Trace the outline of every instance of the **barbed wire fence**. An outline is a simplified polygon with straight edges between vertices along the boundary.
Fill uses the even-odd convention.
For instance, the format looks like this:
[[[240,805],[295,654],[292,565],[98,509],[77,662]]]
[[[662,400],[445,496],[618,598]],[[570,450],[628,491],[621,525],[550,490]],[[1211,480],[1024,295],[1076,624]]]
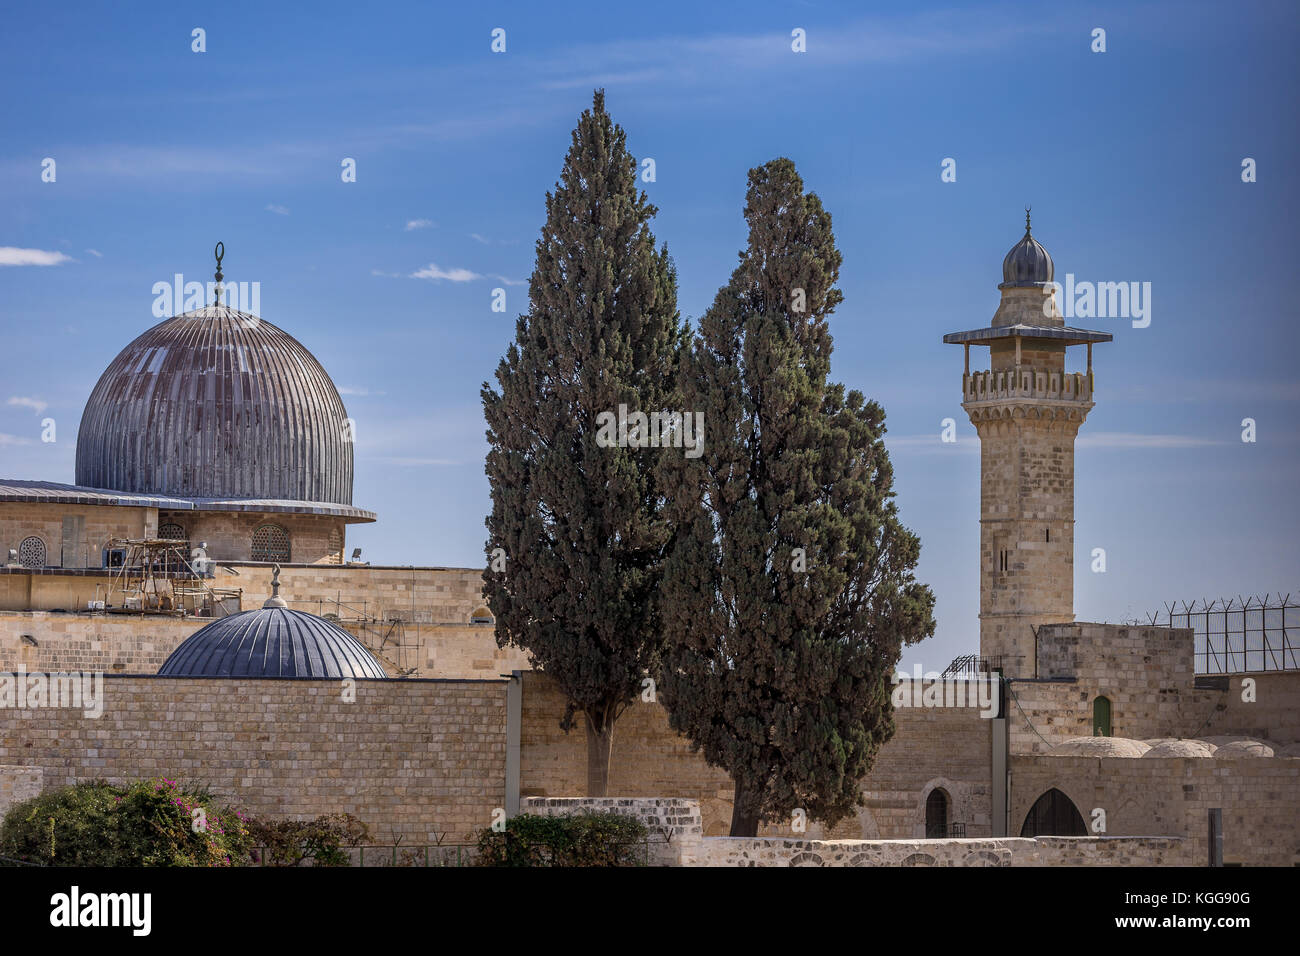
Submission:
[[[1217,674],[1278,671],[1300,669],[1300,598],[1279,593],[1272,595],[1166,602],[1163,612],[1158,611],[1148,615],[1150,625],[1193,629],[1195,643],[1195,674]]]

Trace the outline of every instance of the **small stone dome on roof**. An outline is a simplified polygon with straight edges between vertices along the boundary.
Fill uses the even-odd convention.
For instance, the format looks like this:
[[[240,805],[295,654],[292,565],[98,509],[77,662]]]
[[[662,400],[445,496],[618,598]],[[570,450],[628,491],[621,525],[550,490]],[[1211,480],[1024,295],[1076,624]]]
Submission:
[[[1143,756],[1147,758],[1206,758],[1213,757],[1217,748],[1214,745],[1201,740],[1189,739],[1174,739],[1161,742],[1153,746]]]
[[[1214,756],[1219,759],[1236,759],[1274,756],[1274,749],[1267,744],[1257,740],[1245,739],[1225,743],[1217,749]]]
[[[1125,757],[1134,758],[1143,756],[1151,747],[1139,740],[1114,737],[1085,737],[1081,736],[1068,739],[1054,746],[1048,753],[1053,756],[1114,757]]]
[[[260,608],[235,614],[206,625],[178,646],[158,671],[158,676],[239,678],[248,677],[340,679],[349,678],[385,679],[387,675],[378,659],[351,634],[338,625],[311,614],[289,608],[279,596],[278,564],[274,573],[272,597]]]
[[[1003,281],[998,288],[1017,287],[1043,287],[1054,280],[1054,265],[1050,254],[1031,234],[1029,210],[1026,210],[1026,233],[1007,254],[1003,263]]]

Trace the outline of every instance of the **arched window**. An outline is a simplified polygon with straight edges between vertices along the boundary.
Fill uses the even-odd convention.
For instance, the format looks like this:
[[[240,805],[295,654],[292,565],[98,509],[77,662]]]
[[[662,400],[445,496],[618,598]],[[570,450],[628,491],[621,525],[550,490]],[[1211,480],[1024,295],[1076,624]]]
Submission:
[[[948,836],[949,810],[950,801],[946,792],[940,788],[935,788],[928,796],[926,802],[926,838],[944,838]]]
[[[1020,835],[1022,837],[1033,837],[1042,835],[1057,836],[1083,836],[1087,835],[1083,818],[1071,800],[1060,790],[1053,788],[1044,793],[1032,806],[1025,819]]]
[[[1107,697],[1099,696],[1094,700],[1093,709],[1093,736],[1111,737],[1111,703]]]
[[[41,569],[45,567],[47,558],[46,545],[43,539],[37,536],[28,536],[21,541],[19,548],[19,563],[30,569]]]
[[[494,623],[494,619],[487,607],[483,606],[476,609],[471,616],[471,624],[490,624]]]
[[[164,561],[164,570],[173,571],[180,571],[184,569],[189,560],[189,545],[187,533],[183,527],[175,523],[164,523],[158,527],[157,538],[164,540],[184,542],[175,546],[175,550],[167,551]]]
[[[252,544],[251,561],[289,563],[291,554],[289,534],[285,528],[271,523],[258,527],[254,532]]]

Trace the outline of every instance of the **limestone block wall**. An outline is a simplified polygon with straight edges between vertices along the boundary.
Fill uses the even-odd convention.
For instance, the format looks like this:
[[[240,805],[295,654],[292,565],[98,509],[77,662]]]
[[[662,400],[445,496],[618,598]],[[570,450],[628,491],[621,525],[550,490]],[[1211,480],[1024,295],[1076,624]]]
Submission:
[[[21,541],[28,536],[39,536],[45,544],[47,557],[46,562],[49,567],[99,567],[102,563],[102,549],[112,537],[140,538],[153,533],[157,526],[157,509],[141,507],[108,505],[100,506],[46,503],[7,502],[0,506],[0,564],[7,562],[8,549],[18,549]],[[63,552],[63,520],[65,516],[79,517],[81,531],[70,544],[72,552],[65,556]]]
[[[162,616],[154,616],[0,611],[0,671],[13,672],[21,665],[29,672],[56,672],[79,671],[144,674],[154,674],[175,647],[200,627],[203,622]],[[36,646],[22,639],[30,635]]]
[[[346,553],[346,524],[342,518],[320,515],[273,513],[227,512],[186,510],[177,512],[161,511],[158,524],[177,524],[184,530],[192,548],[202,541],[207,543],[209,556],[217,561],[249,561],[252,557],[252,539],[256,529],[267,523],[283,527],[289,534],[292,563],[340,565]]]
[[[340,623],[380,657],[391,675],[446,678],[494,678],[529,666],[525,652],[496,646],[493,623],[470,623],[482,605],[481,572],[476,569],[382,568],[363,566],[297,565],[282,568],[282,593],[293,607],[319,615],[338,614]],[[107,574],[0,573],[0,606],[10,610],[0,610],[0,670],[14,669],[21,660],[29,670],[101,670],[107,673],[153,674],[176,646],[206,623],[208,619],[145,615],[47,613],[27,608],[84,609],[88,600],[108,598],[115,583]],[[243,589],[242,608],[260,607],[270,594],[271,565],[242,563],[218,567],[211,586]],[[34,647],[21,641],[22,634],[30,635],[39,643]],[[38,600],[27,598],[34,585]]]
[[[820,824],[810,824],[804,837],[860,837],[879,839],[924,837],[926,801],[932,789],[941,788],[948,794],[952,821],[966,824],[968,836],[991,834],[991,722],[980,717],[978,707],[948,708],[901,708],[895,711],[896,735],[883,746],[864,785],[865,807],[827,833]],[[637,702],[624,713],[615,728],[610,778],[610,796],[637,797],[653,794],[698,800],[705,834],[712,836],[729,832],[734,787],[726,772],[712,767],[669,727],[666,710],[659,704]],[[521,742],[521,796],[553,797],[585,792],[586,740],[582,722],[566,735],[558,726],[564,711],[564,697],[544,674],[524,673]],[[789,824],[765,827],[764,834],[795,836]]]
[[[340,682],[307,680],[236,680],[109,676],[104,679],[105,713],[97,720],[70,709],[0,709],[0,762],[42,770],[45,788],[98,778],[118,782],[160,775],[210,786],[215,794],[256,814],[285,818],[311,818],[323,813],[350,812],[366,822],[376,843],[472,842],[472,834],[491,823],[492,809],[505,806],[506,681],[357,681],[355,702],[344,701]]]
[[[1105,811],[1108,836],[1181,836],[1188,864],[1204,865],[1208,858],[1208,810],[1223,809],[1225,863],[1290,866],[1300,862],[1300,758],[1098,758],[1030,755],[1012,756],[1011,832],[1018,835],[1031,805],[1051,787],[1066,793],[1088,823],[1095,807]]]
[[[12,805],[38,796],[43,788],[43,768],[17,765],[0,765],[0,821]]]
[[[647,861],[650,865],[663,866],[683,865],[683,853],[689,853],[703,839],[699,801],[676,798],[611,798],[557,797],[521,799],[521,812],[546,816],[552,816],[581,811],[618,812],[636,817],[647,827]]]
[[[1102,694],[1111,701],[1111,736],[1145,739],[1171,737],[1190,738],[1238,734],[1288,744],[1300,741],[1300,672],[1274,672],[1224,676],[1224,689],[1196,688],[1193,670],[1193,632],[1189,629],[1074,623],[1042,626],[1038,632],[1038,681],[1016,680],[1011,683],[1011,748],[1013,753],[1044,752],[1069,737],[1092,735],[1093,702]],[[1244,678],[1254,681],[1253,701],[1242,699]]]
[[[772,866],[778,867],[805,866],[1007,867],[1014,866],[1152,866],[1181,865],[1184,857],[1183,842],[1175,838],[1146,837],[1120,838],[1070,838],[1042,837],[1034,839],[1017,838],[877,841],[722,838],[706,838],[686,856],[685,865],[720,867]]]

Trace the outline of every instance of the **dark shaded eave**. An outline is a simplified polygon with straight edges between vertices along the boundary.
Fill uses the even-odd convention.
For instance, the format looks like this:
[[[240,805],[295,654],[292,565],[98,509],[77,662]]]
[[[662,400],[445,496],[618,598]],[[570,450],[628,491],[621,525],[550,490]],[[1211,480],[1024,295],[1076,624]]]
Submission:
[[[14,502],[101,506],[150,507],[165,511],[195,511],[301,514],[343,518],[348,523],[375,522],[377,513],[338,503],[298,501],[282,499],[232,498],[193,498],[152,494],[138,494],[50,482],[0,478],[0,502]]]
[[[972,330],[945,334],[942,341],[946,344],[987,344],[998,340],[1014,338],[1052,340],[1067,345],[1088,344],[1114,341],[1111,333],[1064,326],[1034,326],[1018,324],[1005,326],[993,326]]]

